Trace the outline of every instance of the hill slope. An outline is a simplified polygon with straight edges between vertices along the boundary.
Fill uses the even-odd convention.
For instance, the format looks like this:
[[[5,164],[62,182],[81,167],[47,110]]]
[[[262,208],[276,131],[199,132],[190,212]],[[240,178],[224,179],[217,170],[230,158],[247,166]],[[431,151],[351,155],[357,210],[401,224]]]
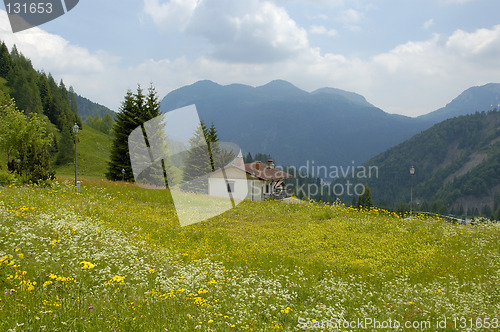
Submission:
[[[107,169],[107,164],[109,160],[109,152],[111,148],[112,139],[111,136],[107,135],[84,124],[82,129],[78,133],[78,139],[77,146],[78,158],[77,163],[79,176],[94,178],[104,178],[104,174]],[[74,161],[67,164],[54,167],[56,171],[56,176],[70,177],[74,177]]]
[[[409,168],[413,165],[416,170],[413,181],[414,187],[414,200],[418,203],[437,201],[447,208],[456,212],[462,208],[466,211],[471,208],[490,211],[498,208],[498,197],[494,198],[500,193],[500,112],[492,111],[487,113],[483,112],[451,119],[442,122],[370,160],[366,165],[378,166],[379,172],[379,179],[370,179],[369,184],[376,203],[384,205],[410,201],[410,180]]]
[[[259,87],[252,87],[240,84],[234,84],[223,86],[210,81],[200,81],[171,92],[161,101],[161,108],[164,112],[195,103],[202,120],[209,124],[213,122],[218,130],[221,140],[237,143],[244,151],[269,153],[281,164],[300,166],[314,160],[316,164],[329,165],[350,165],[353,160],[357,163],[362,162],[409,137],[423,129],[420,121],[406,117],[388,114],[368,103],[365,98],[354,93],[330,88],[320,89],[310,93],[302,90],[287,82],[278,80]]]

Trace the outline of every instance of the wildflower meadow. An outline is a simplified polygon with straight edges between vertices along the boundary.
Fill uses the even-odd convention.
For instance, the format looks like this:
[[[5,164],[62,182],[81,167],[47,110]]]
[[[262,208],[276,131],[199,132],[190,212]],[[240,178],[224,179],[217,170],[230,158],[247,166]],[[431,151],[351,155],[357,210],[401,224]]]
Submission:
[[[500,325],[500,224],[460,225],[443,220],[416,215],[401,215],[378,209],[360,211],[346,206],[317,203],[287,204],[280,202],[245,202],[219,216],[195,225],[180,227],[168,191],[142,189],[128,183],[86,180],[78,193],[70,181],[56,182],[47,187],[23,186],[0,187],[0,331],[227,331],[316,330],[320,331],[397,330],[459,331],[494,330]]]

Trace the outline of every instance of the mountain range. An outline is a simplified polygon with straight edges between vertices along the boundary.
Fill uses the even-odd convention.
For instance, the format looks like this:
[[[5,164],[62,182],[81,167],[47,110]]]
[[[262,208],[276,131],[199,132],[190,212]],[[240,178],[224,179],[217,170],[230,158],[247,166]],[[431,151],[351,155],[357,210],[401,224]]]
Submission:
[[[368,102],[362,95],[334,88],[322,88],[309,93],[285,81],[276,80],[257,88],[242,84],[220,85],[214,82],[205,80],[175,90],[166,95],[161,102],[161,109],[164,113],[187,105],[195,104],[202,120],[209,124],[213,123],[218,130],[220,139],[238,144],[246,152],[271,154],[280,165],[302,166],[313,162],[317,165],[338,166],[359,165],[416,134],[447,118],[473,112],[490,110],[498,105],[500,98],[500,84],[489,84],[468,89],[443,108],[423,116],[415,118],[387,113]]]
[[[317,164],[330,165],[347,165],[354,161],[360,163],[420,131],[422,127],[413,125],[417,120],[407,117],[389,114],[370,104],[361,95],[332,88],[324,88],[309,93],[300,89],[285,81],[273,81],[263,86],[254,87],[238,84],[223,86],[210,81],[200,81],[194,84],[172,91],[161,101],[161,110],[165,112],[195,103],[201,119],[208,124],[213,123],[218,130],[220,140],[236,143],[246,152],[271,154],[281,164],[300,166],[313,159]]]

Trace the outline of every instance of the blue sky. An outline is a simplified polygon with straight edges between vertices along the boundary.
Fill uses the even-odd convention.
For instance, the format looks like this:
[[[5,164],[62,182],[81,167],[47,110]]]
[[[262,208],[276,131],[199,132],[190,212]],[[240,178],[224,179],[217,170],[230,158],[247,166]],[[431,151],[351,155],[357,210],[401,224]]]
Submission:
[[[38,27],[13,34],[6,13],[0,10],[0,38],[10,47],[14,44],[31,59],[35,67],[52,73],[56,79],[62,79],[79,93],[114,110],[118,109],[127,89],[134,89],[138,83],[145,87],[152,81],[162,97],[172,90],[202,79],[209,79],[221,84],[242,83],[254,86],[262,85],[274,79],[284,79],[307,91],[327,86],[358,92],[384,111],[414,116],[427,113],[443,106],[468,87],[500,81],[500,1],[494,0],[274,0],[81,0],[77,6],[65,15]]]

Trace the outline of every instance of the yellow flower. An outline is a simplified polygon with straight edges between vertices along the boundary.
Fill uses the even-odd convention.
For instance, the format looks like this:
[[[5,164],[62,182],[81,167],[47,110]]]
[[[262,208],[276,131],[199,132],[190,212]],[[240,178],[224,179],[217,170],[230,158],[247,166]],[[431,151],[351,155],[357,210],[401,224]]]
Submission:
[[[125,278],[126,277],[122,276],[115,275],[112,280],[118,283],[123,283],[123,282]]]
[[[24,256],[23,252],[22,254],[21,252],[18,256],[20,257],[18,258],[23,258]]]
[[[83,261],[79,263],[82,264],[83,264],[82,269],[93,269],[95,267],[94,264],[90,263],[92,262]]]

